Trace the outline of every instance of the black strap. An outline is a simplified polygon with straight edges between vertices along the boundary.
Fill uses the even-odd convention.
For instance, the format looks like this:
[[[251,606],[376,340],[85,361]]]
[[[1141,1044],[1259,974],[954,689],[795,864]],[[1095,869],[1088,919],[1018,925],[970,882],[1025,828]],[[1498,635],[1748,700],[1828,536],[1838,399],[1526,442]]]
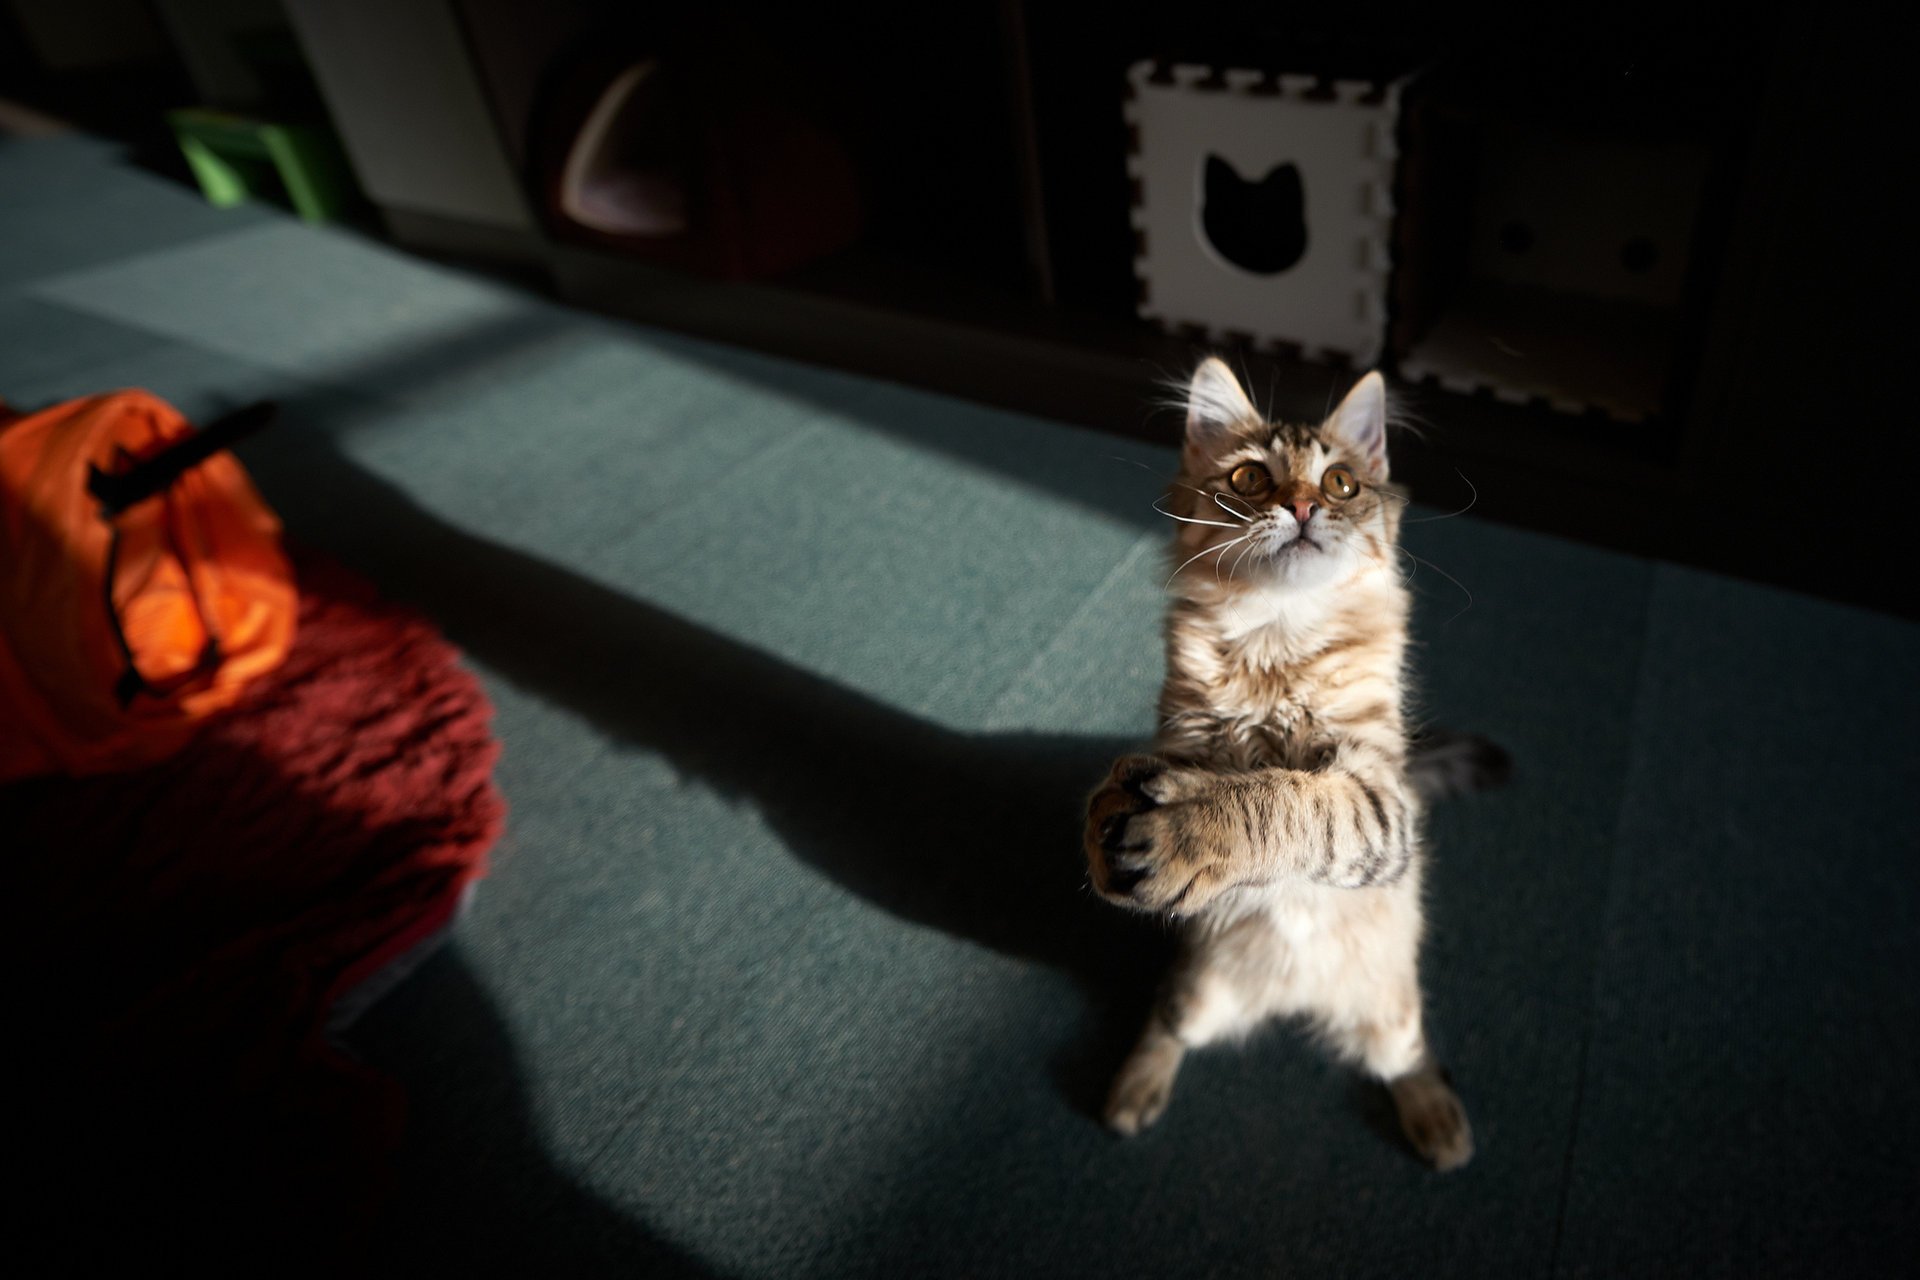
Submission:
[[[100,502],[102,518],[111,519],[133,505],[168,488],[185,471],[268,424],[277,413],[277,405],[270,401],[261,401],[233,411],[124,470],[110,473],[91,465],[88,480],[88,492]]]

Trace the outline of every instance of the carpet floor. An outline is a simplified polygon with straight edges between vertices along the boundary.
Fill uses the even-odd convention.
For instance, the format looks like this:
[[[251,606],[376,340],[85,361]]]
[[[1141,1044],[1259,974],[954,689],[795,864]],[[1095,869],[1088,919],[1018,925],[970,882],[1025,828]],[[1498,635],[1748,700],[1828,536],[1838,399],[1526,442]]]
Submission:
[[[1109,757],[1150,732],[1166,529],[1148,509],[1172,452],[599,318],[261,209],[217,211],[87,138],[0,141],[0,395],[22,406],[120,385],[147,386],[199,418],[265,395],[285,416],[241,454],[292,531],[427,611],[465,651],[496,705],[509,822],[490,877],[442,951],[352,1028],[354,1051],[405,1081],[413,1101],[400,1198],[380,1247],[396,1265],[745,1277],[1862,1275],[1900,1271],[1918,1255],[1919,845],[1920,628],[1885,617],[1462,518],[1411,526],[1409,546],[1465,586],[1419,571],[1418,672],[1431,718],[1498,738],[1518,762],[1512,785],[1436,812],[1426,977],[1435,1039],[1473,1116],[1480,1154],[1463,1173],[1436,1178],[1402,1149],[1387,1101],[1284,1028],[1192,1060],[1163,1124],[1132,1143],[1110,1138],[1091,1117],[1167,949],[1162,931],[1104,908],[1081,890],[1075,814]]]

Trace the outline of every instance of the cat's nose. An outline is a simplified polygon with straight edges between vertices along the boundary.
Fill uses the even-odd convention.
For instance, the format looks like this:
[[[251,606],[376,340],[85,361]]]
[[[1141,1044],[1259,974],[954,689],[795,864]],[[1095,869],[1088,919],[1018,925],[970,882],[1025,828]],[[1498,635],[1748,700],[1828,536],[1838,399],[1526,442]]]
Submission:
[[[1317,503],[1303,500],[1296,500],[1287,504],[1296,520],[1301,526],[1305,525],[1312,514],[1317,508]]]

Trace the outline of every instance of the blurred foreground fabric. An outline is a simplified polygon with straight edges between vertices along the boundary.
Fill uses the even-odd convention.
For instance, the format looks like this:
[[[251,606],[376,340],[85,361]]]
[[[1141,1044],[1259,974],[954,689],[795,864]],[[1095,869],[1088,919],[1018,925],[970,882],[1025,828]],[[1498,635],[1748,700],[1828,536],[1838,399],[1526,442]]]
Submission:
[[[130,1244],[159,1254],[220,1239],[365,1237],[389,1190],[406,1101],[398,1080],[353,1060],[329,1034],[446,930],[503,826],[503,803],[490,778],[498,753],[485,694],[432,626],[412,611],[381,601],[366,580],[321,557],[296,557],[301,618],[292,652],[182,748],[157,765],[83,778],[47,777],[0,788],[17,919],[6,938],[17,971],[38,974],[14,1003],[17,1070],[34,1098],[11,1147],[32,1184],[33,1220],[65,1222],[81,1258]],[[116,1231],[88,1232],[80,1215],[111,1212]]]

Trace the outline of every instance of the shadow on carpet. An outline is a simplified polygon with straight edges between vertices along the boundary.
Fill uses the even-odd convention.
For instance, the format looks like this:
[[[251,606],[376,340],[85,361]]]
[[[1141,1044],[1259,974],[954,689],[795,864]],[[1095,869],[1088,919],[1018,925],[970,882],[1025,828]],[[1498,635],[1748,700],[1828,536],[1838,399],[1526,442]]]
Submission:
[[[1095,1114],[1111,1070],[1138,1028],[1151,992],[1171,955],[1172,935],[1158,923],[1117,911],[1093,896],[1077,853],[1084,797],[1117,755],[1137,745],[1125,739],[1037,734],[966,734],[934,725],[547,562],[452,527],[337,452],[325,437],[305,436],[296,448],[252,464],[294,529],[330,510],[354,513],[333,549],[377,581],[385,593],[423,609],[458,645],[490,668],[576,714],[623,744],[654,751],[725,796],[752,802],[796,854],[836,883],[898,917],[1071,975],[1093,1003],[1097,1032],[1058,1064],[1058,1081],[1076,1109]],[[299,483],[272,484],[280,467]]]

